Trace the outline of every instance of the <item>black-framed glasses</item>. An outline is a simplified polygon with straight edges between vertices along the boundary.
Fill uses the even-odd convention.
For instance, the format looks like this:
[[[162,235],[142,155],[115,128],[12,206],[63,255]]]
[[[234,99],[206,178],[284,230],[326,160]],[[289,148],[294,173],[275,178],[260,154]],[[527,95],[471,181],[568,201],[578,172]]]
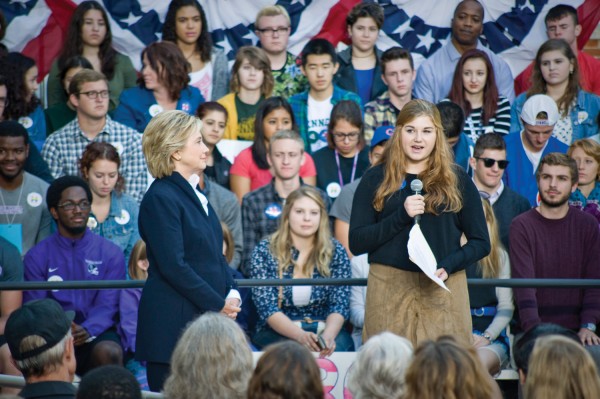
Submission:
[[[491,168],[497,161],[499,169],[504,169],[508,166],[509,162],[508,160],[496,160],[492,158],[481,158],[477,157],[474,159],[478,160],[482,160],[486,168]]]
[[[257,29],[255,30],[266,36],[273,36],[276,32],[278,35],[282,35],[288,33],[290,29],[290,27],[281,27],[277,28],[273,28]]]
[[[98,96],[99,96],[104,99],[108,98],[110,94],[109,90],[104,90],[100,91],[93,91],[81,92],[78,94],[82,95],[81,94],[85,95],[90,99],[94,100],[98,98]]]
[[[70,202],[66,202],[62,204],[57,205],[57,207],[61,208],[66,211],[71,211],[75,210],[76,207],[83,211],[88,211],[91,207],[91,203],[87,200],[83,200],[78,203]]]
[[[360,133],[358,132],[344,133],[339,133],[333,132],[335,133],[332,133],[334,140],[338,142],[342,142],[346,140],[347,139],[351,142],[352,142],[358,139]]]

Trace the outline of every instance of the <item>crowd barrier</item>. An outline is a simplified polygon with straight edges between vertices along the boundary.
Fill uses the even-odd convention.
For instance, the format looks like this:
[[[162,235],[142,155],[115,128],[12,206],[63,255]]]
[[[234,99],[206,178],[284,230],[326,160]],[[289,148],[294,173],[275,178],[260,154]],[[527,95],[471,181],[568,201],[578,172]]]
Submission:
[[[356,356],[355,352],[338,352],[325,359],[317,359],[321,371],[321,375],[327,399],[347,399],[351,397],[346,388],[348,373]],[[142,288],[145,282],[136,280],[112,280],[108,281],[14,282],[6,282],[0,283],[0,291],[7,290],[48,290],[71,289],[111,289]],[[468,284],[476,286],[495,286],[517,288],[600,288],[600,279],[593,280],[589,279],[467,279]],[[363,286],[367,285],[367,279],[337,279],[326,278],[322,279],[270,279],[266,280],[244,279],[236,280],[239,287],[298,285],[336,285]],[[20,377],[0,375],[0,386],[19,387],[24,386],[24,380]],[[496,376],[496,380],[515,380],[519,378],[516,370],[506,369]],[[143,397],[150,399],[165,397],[159,393],[143,392]],[[254,356],[255,363],[263,353],[255,351]]]

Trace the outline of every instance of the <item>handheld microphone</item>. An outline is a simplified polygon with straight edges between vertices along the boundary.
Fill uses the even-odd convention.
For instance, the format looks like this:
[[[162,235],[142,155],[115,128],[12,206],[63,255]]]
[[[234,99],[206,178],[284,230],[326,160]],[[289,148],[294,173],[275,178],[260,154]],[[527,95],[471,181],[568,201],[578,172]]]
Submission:
[[[416,179],[412,181],[410,185],[410,189],[415,192],[415,195],[419,195],[421,192],[423,188],[423,184],[421,180],[417,179]],[[419,215],[415,215],[414,219],[416,224],[419,224],[421,217],[420,213]]]

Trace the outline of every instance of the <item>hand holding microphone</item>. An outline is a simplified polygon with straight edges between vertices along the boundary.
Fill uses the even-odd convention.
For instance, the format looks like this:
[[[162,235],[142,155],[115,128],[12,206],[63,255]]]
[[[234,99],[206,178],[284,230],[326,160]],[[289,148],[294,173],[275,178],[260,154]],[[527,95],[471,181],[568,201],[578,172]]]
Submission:
[[[423,184],[421,180],[416,179],[411,182],[410,189],[415,192],[415,194],[406,198],[404,205],[408,215],[414,218],[417,224],[420,222],[421,214],[423,214],[425,210],[425,206],[424,197],[420,194],[423,188]]]

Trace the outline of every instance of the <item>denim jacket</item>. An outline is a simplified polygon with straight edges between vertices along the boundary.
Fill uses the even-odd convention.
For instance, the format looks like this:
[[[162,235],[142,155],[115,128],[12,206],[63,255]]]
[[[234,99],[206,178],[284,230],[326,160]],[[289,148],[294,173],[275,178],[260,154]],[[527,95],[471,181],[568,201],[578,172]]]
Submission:
[[[572,137],[572,142],[585,138],[592,138],[599,142],[598,123],[597,117],[600,110],[600,97],[592,93],[579,90],[576,103],[571,109],[569,113],[573,128]],[[511,113],[511,127],[510,132],[520,132],[523,128],[520,116],[523,106],[527,98],[526,93],[519,95],[512,106]]]
[[[87,224],[91,231],[111,241],[121,248],[125,256],[126,268],[128,263],[130,254],[136,241],[140,239],[138,228],[138,222],[139,206],[136,200],[132,197],[124,193],[119,195],[113,191],[111,194],[111,201],[109,214],[103,223],[99,223],[95,215],[91,211]],[[129,279],[128,273],[126,272],[127,278]]]

